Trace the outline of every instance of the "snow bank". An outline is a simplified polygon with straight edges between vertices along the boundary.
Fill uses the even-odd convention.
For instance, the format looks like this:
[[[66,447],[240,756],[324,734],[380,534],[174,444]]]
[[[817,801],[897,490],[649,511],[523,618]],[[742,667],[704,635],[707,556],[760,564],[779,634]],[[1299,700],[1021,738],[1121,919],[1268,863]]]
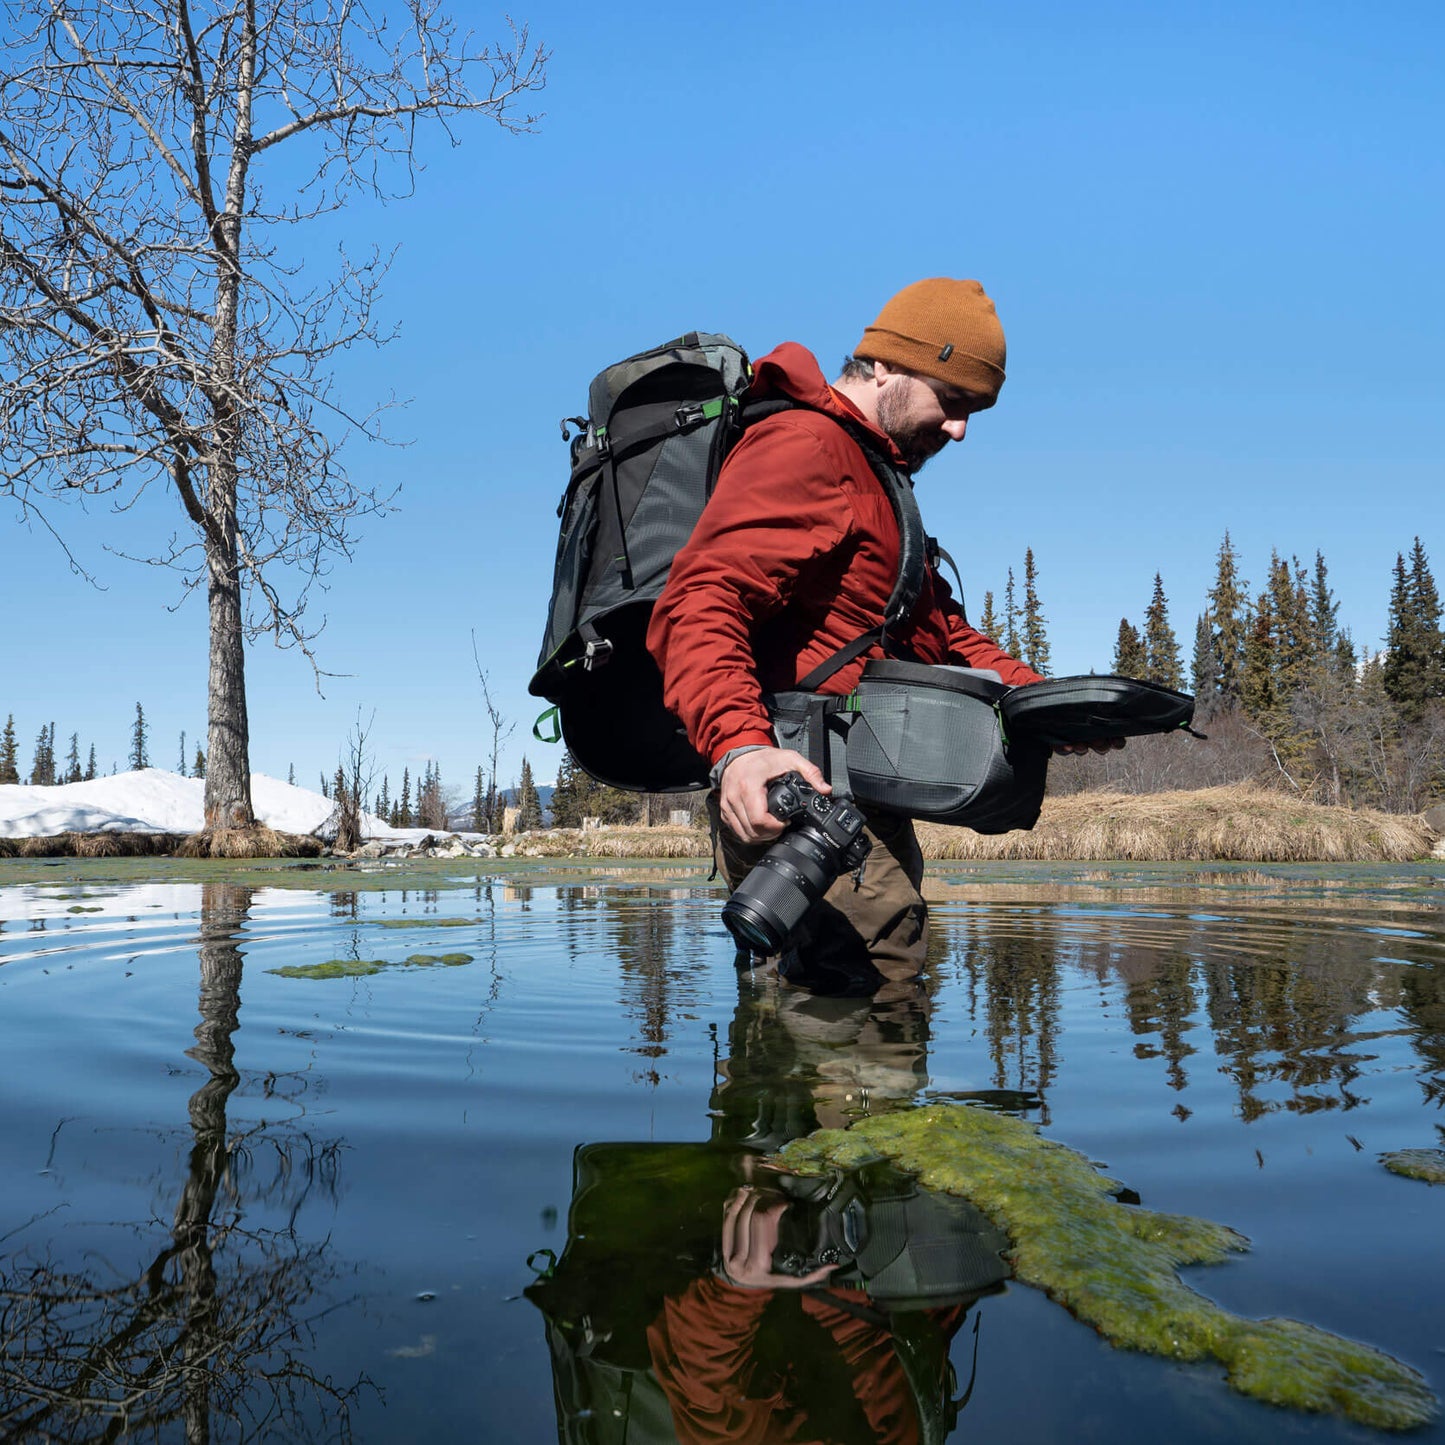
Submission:
[[[0,837],[38,837],[70,832],[160,832],[182,834],[199,832],[203,825],[203,780],[183,777],[160,769],[148,768],[84,782],[47,787],[0,785]],[[331,814],[332,802],[320,794],[259,774],[252,774],[253,805],[259,821],[279,831],[301,834],[313,833]],[[371,814],[363,814],[362,828],[365,837],[400,840],[412,837],[418,830],[393,829]]]

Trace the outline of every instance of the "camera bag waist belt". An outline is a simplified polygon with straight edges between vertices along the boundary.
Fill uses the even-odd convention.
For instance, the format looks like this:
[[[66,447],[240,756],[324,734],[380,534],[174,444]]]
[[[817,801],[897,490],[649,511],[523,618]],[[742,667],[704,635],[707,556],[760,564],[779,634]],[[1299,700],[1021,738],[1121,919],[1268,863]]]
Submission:
[[[993,833],[1032,827],[1041,809],[1051,745],[1187,729],[1194,713],[1192,697],[1139,679],[1093,676],[1052,679],[1011,689],[990,671],[889,660],[869,661],[855,691],[844,698],[801,691],[778,693],[765,698],[780,746],[795,748],[813,761],[839,792],[849,792],[865,812],[876,810]]]
[[[765,697],[779,746],[794,748],[815,764],[838,792],[850,793],[865,813],[879,810],[912,818],[971,827],[983,833],[1031,827],[1040,810],[1047,767],[1048,747],[1025,739],[1009,743],[996,705],[1010,690],[991,672],[896,661],[869,661],[855,691],[844,698],[794,690]]]

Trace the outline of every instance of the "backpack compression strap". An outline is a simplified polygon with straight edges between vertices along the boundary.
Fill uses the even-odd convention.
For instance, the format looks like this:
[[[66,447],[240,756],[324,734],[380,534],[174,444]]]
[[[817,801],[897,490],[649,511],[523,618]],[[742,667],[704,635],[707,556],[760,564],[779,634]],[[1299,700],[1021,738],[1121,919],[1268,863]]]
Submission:
[[[787,410],[808,410],[823,416],[844,430],[859,447],[892,506],[899,532],[899,573],[880,622],[848,642],[796,684],[798,691],[816,691],[826,680],[875,645],[887,646],[887,630],[909,617],[922,591],[928,543],[910,479],[893,466],[858,425],[789,399],[777,398],[755,403],[744,403],[743,426]]]

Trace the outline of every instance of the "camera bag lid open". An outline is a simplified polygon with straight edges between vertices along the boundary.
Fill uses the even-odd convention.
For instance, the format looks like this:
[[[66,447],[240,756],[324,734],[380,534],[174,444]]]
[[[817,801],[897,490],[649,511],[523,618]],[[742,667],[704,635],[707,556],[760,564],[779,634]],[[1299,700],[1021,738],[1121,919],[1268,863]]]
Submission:
[[[1110,738],[1170,732],[1188,726],[1194,715],[1194,697],[1147,681],[1125,677],[1088,675],[1044,680],[1014,688],[999,704],[1007,729],[1051,745],[1092,743]]]

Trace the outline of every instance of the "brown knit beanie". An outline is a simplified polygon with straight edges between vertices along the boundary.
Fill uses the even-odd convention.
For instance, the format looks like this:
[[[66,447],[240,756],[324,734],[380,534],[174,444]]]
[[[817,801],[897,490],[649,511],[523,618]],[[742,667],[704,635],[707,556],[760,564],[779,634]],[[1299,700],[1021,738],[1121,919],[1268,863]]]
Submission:
[[[892,296],[854,350],[856,357],[888,363],[985,397],[979,409],[993,406],[1005,378],[1006,341],[993,304],[978,281],[934,277],[914,283]]]

